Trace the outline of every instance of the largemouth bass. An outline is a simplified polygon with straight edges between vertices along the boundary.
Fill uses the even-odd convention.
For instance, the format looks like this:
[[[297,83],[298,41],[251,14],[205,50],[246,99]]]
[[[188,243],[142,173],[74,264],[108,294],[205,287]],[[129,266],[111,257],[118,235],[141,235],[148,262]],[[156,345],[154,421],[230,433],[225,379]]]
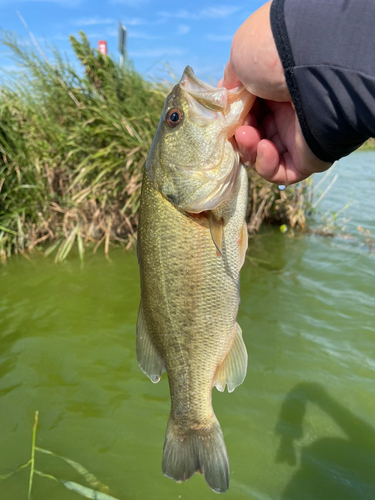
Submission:
[[[167,426],[162,463],[163,474],[179,482],[189,479],[195,472],[203,473],[208,484],[214,491],[225,492],[229,486],[229,462],[221,428],[212,408],[212,389],[214,385],[222,392],[227,384],[229,392],[244,381],[247,367],[247,354],[240,328],[236,321],[239,304],[239,273],[245,257],[248,239],[245,218],[247,203],[247,173],[240,161],[232,139],[235,130],[243,121],[253,102],[253,97],[242,88],[230,91],[205,84],[196,77],[191,68],[187,66],[181,79],[168,96],[146,165],[143,181],[139,216],[138,249],[141,283],[141,302],[138,314],[136,348],[138,363],[143,372],[155,383],[159,381],[163,371],[167,371],[171,397],[171,412]]]

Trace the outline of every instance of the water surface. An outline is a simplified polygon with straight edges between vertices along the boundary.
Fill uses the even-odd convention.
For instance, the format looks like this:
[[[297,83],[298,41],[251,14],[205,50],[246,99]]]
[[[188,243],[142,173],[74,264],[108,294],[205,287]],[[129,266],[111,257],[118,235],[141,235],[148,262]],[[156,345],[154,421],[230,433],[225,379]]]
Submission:
[[[347,230],[351,238],[323,238],[319,236],[282,234],[278,228],[265,228],[260,235],[250,241],[249,257],[242,271],[240,322],[249,355],[248,376],[233,394],[213,392],[214,408],[222,426],[230,458],[231,486],[224,498],[256,500],[367,500],[375,498],[375,256],[369,253],[356,229],[359,224],[375,233],[375,153],[357,153],[342,162],[335,168],[340,178],[318,207],[321,213],[340,210],[348,201],[353,201],[345,213]],[[22,257],[12,258],[0,271],[0,475],[12,471],[30,458],[32,429],[35,410],[40,411],[37,444],[79,462],[111,488],[112,495],[122,500],[208,499],[217,498],[200,475],[179,486],[161,474],[161,456],[170,403],[166,375],[154,386],[138,368],[135,356],[135,328],[139,298],[138,266],[135,252],[110,251],[110,260],[87,252],[84,265],[73,254],[66,263],[55,265],[51,259],[35,258],[31,264]],[[35,477],[34,498],[40,500],[72,500],[81,497],[49,479]],[[37,454],[36,468],[59,478],[85,483],[77,472],[56,458]],[[11,500],[27,499],[28,469],[0,483],[0,498]]]

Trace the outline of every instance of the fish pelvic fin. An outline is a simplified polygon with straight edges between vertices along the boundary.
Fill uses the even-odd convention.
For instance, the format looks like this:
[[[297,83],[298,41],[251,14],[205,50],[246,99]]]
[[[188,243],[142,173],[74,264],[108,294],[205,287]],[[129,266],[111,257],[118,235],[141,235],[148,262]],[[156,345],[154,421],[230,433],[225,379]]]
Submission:
[[[146,322],[144,320],[144,315],[141,302],[139,309],[136,330],[136,352],[138,363],[140,368],[149,378],[153,383],[157,383],[160,379],[165,369],[164,361],[154,345],[150,336],[147,330]]]
[[[191,429],[188,433],[184,432],[176,425],[171,416],[168,422],[163,453],[162,468],[164,475],[178,482],[181,482],[189,479],[197,472],[203,473],[206,481],[212,490],[218,493],[222,493],[226,492],[229,486],[229,464],[227,452],[221,428],[219,423],[214,415],[212,424],[209,428]]]
[[[215,375],[214,384],[219,391],[223,392],[227,384],[228,392],[233,392],[235,388],[243,382],[246,377],[248,357],[246,348],[242,336],[242,331],[237,322],[236,324],[236,332],[234,341],[231,349],[222,363],[218,368]]]

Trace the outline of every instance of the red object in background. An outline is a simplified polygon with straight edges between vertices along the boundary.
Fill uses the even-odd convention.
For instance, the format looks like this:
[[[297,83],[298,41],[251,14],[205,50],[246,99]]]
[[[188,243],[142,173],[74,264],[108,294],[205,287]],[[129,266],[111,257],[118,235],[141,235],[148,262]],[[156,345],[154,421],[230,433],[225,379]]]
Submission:
[[[98,49],[102,54],[107,55],[107,42],[104,40],[100,40],[98,43]]]

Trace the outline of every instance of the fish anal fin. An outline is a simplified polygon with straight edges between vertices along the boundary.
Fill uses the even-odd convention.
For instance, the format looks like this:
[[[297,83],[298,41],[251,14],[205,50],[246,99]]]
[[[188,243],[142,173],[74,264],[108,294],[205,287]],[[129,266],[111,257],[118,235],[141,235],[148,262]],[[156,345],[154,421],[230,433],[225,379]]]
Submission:
[[[244,219],[242,228],[240,233],[239,244],[239,267],[240,269],[243,265],[245,260],[246,254],[248,247],[248,233],[247,224],[245,220]]]
[[[228,388],[228,392],[233,392],[236,387],[244,381],[246,374],[248,357],[246,347],[243,340],[240,326],[236,322],[236,332],[234,341],[230,351],[221,365],[217,369],[215,376],[214,384],[219,391],[223,392],[226,384]]]
[[[209,218],[209,222],[211,237],[216,248],[220,256],[222,256],[223,255],[222,250],[223,236],[224,230],[224,223],[223,219],[217,219],[213,213],[211,210]]]
[[[140,368],[150,379],[153,383],[157,383],[160,379],[165,369],[164,361],[154,345],[150,336],[147,330],[146,324],[144,320],[144,316],[141,302],[139,309],[136,330],[136,352],[138,363]]]

